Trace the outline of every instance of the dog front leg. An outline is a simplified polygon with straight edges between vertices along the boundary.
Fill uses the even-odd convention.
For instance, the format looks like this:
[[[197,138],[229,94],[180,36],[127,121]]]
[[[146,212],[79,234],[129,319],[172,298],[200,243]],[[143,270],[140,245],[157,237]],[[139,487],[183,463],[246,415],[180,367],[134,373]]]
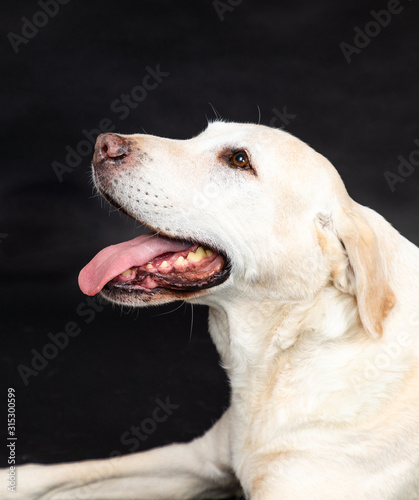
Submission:
[[[230,465],[230,456],[228,432],[228,411],[205,435],[187,444],[175,444],[153,449],[149,451],[110,459],[55,465],[28,465],[18,469],[17,476],[17,492],[3,497],[0,491],[0,498],[22,500],[140,500],[225,498],[240,493],[240,487]]]

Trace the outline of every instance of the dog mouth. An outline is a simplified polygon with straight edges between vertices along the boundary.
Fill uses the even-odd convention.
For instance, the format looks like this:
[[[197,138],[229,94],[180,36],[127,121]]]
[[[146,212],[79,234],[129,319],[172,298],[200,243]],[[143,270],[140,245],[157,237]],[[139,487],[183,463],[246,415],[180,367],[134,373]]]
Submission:
[[[79,277],[79,286],[85,294],[92,296],[102,291],[106,295],[110,296],[114,294],[119,296],[123,293],[150,294],[163,291],[169,292],[193,292],[213,287],[225,281],[229,274],[229,267],[227,258],[219,252],[205,244],[169,238],[155,233],[148,233],[140,236],[132,240],[108,247],[99,252],[81,271]]]
[[[207,243],[191,240],[178,239],[167,233],[163,234],[152,227],[145,224],[152,232],[137,237],[131,240],[104,248],[79,273],[79,286],[83,293],[92,297],[100,292],[108,298],[117,302],[132,303],[132,298],[137,297],[140,302],[167,298],[168,300],[190,298],[200,291],[214,287],[224,282],[230,275],[230,263],[225,254]],[[103,188],[101,180],[95,171],[94,179],[99,192],[111,205],[139,222],[144,223],[128,211],[109,194],[108,190]]]

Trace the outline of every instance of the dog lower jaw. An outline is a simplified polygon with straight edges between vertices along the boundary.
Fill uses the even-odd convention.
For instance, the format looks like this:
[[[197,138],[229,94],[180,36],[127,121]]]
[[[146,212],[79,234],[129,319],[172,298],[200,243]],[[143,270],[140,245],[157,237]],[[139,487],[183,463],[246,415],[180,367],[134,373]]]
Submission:
[[[114,288],[112,289],[105,287],[100,293],[101,296],[110,302],[120,306],[139,307],[157,306],[167,304],[178,301],[192,302],[201,297],[206,293],[210,293],[209,289],[205,289],[194,291],[179,291],[160,288],[156,288],[152,290],[138,290],[127,292],[121,289]]]
[[[229,278],[231,269],[229,263],[223,259],[223,265],[218,266],[217,270],[204,277],[199,280],[189,282],[181,279],[180,274],[175,281],[166,275],[160,275],[148,273],[144,273],[144,280],[136,282],[120,282],[117,280],[112,280],[101,290],[101,296],[110,301],[122,305],[137,306],[139,307],[153,305],[158,305],[180,300],[185,301],[190,301],[198,299],[202,296],[214,293],[216,288],[223,283]],[[147,283],[147,279],[153,281],[153,288],[149,288],[141,285]]]

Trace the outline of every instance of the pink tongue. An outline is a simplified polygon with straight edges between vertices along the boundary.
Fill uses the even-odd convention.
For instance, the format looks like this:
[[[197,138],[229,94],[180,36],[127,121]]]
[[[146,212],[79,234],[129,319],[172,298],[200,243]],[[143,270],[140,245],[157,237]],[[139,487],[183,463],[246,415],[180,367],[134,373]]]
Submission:
[[[134,266],[140,266],[148,262],[159,255],[169,252],[177,252],[185,250],[193,245],[185,241],[177,241],[166,238],[153,233],[149,233],[119,244],[110,246],[100,251],[81,271],[79,275],[79,286],[83,293],[91,296],[95,295],[101,291],[105,284],[126,270]]]

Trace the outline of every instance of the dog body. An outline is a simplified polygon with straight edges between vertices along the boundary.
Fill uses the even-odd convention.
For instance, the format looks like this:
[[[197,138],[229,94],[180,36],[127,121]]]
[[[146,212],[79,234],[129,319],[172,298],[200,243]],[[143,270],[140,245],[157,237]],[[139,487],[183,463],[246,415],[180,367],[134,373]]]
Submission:
[[[98,292],[118,303],[142,306],[178,300],[209,305],[209,329],[231,383],[231,406],[219,421],[203,436],[187,444],[176,444],[137,454],[107,460],[49,466],[30,465],[19,468],[16,499],[148,499],[224,498],[242,492],[250,500],[377,500],[419,500],[419,249],[398,234],[379,214],[352,201],[336,171],[326,159],[287,132],[258,125],[217,122],[195,138],[183,142],[144,135],[121,136],[107,133],[98,138],[94,160],[94,176],[97,189],[113,204],[157,232],[149,237],[150,249],[144,239],[102,252],[81,272],[80,287],[90,296]]]

